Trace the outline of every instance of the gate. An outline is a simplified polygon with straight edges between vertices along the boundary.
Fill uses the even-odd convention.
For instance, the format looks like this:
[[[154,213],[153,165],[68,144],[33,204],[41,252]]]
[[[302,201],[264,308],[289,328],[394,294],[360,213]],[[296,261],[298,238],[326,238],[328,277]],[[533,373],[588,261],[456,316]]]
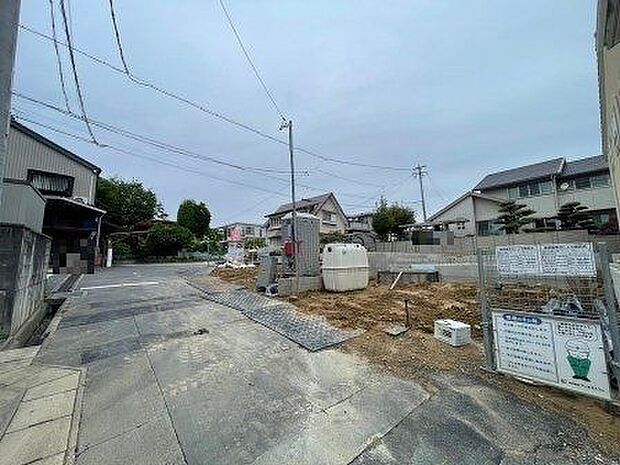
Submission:
[[[523,378],[575,392],[609,400],[615,398],[613,392],[620,378],[620,341],[617,308],[610,271],[610,257],[605,243],[569,243],[501,246],[493,250],[479,249],[477,253],[485,356],[487,370]]]

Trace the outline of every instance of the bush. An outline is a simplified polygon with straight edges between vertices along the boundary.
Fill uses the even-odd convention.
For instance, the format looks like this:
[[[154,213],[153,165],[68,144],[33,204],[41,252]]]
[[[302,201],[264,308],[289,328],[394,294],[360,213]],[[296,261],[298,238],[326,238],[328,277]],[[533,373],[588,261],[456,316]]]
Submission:
[[[194,239],[192,232],[186,228],[178,225],[162,224],[155,224],[149,231],[146,239],[145,248],[149,256],[172,256],[177,255],[179,251],[190,246]]]
[[[113,254],[115,260],[126,260],[133,259],[135,255],[130,246],[124,242],[118,242],[113,245]]]

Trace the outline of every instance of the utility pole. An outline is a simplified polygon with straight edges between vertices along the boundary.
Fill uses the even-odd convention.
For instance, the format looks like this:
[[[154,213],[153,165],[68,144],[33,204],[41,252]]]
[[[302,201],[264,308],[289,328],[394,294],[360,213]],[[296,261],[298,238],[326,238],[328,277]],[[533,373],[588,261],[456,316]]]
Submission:
[[[0,206],[2,202],[2,196],[4,188],[4,179],[6,160],[7,156],[8,134],[10,125],[11,93],[17,43],[20,4],[21,0],[0,0],[0,123],[1,127],[0,140]]]
[[[419,162],[413,169],[413,176],[418,178],[421,198],[423,217],[424,222],[428,221],[427,220],[427,216],[425,200],[423,184],[422,178],[426,173],[425,169],[427,165],[422,165],[421,166]]]
[[[295,274],[294,287],[293,285],[294,292],[298,292],[299,282],[299,275],[298,256],[299,252],[298,243],[296,235],[296,222],[297,216],[296,205],[295,182],[294,154],[293,135],[293,123],[291,119],[287,120],[283,118],[283,120],[280,126],[280,130],[288,129],[289,154],[290,162],[291,191],[292,211],[291,234],[293,245],[293,263]]]

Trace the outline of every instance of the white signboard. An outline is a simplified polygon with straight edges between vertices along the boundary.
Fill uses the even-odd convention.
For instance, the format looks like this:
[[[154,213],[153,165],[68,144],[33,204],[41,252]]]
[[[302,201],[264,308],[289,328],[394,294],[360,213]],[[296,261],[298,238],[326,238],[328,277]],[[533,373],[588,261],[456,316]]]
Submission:
[[[496,247],[496,263],[500,274],[540,274],[540,260],[539,249],[537,245],[515,245],[513,246],[500,246]]]
[[[492,310],[495,351],[498,371],[530,379],[579,393],[605,399],[611,399],[608,374],[600,324],[594,321],[580,320],[562,317],[556,317],[504,310]]]
[[[496,247],[496,260],[498,272],[502,275],[518,275],[529,274],[563,276],[578,276],[591,277],[596,276],[596,266],[592,243],[567,243],[563,244],[520,245]]]

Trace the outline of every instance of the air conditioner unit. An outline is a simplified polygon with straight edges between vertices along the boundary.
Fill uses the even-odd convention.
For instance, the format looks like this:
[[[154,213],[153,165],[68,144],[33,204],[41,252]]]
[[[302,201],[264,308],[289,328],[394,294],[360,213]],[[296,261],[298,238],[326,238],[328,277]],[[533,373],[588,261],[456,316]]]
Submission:
[[[85,197],[80,196],[76,196],[72,198],[73,200],[86,204],[88,203],[88,199]]]

